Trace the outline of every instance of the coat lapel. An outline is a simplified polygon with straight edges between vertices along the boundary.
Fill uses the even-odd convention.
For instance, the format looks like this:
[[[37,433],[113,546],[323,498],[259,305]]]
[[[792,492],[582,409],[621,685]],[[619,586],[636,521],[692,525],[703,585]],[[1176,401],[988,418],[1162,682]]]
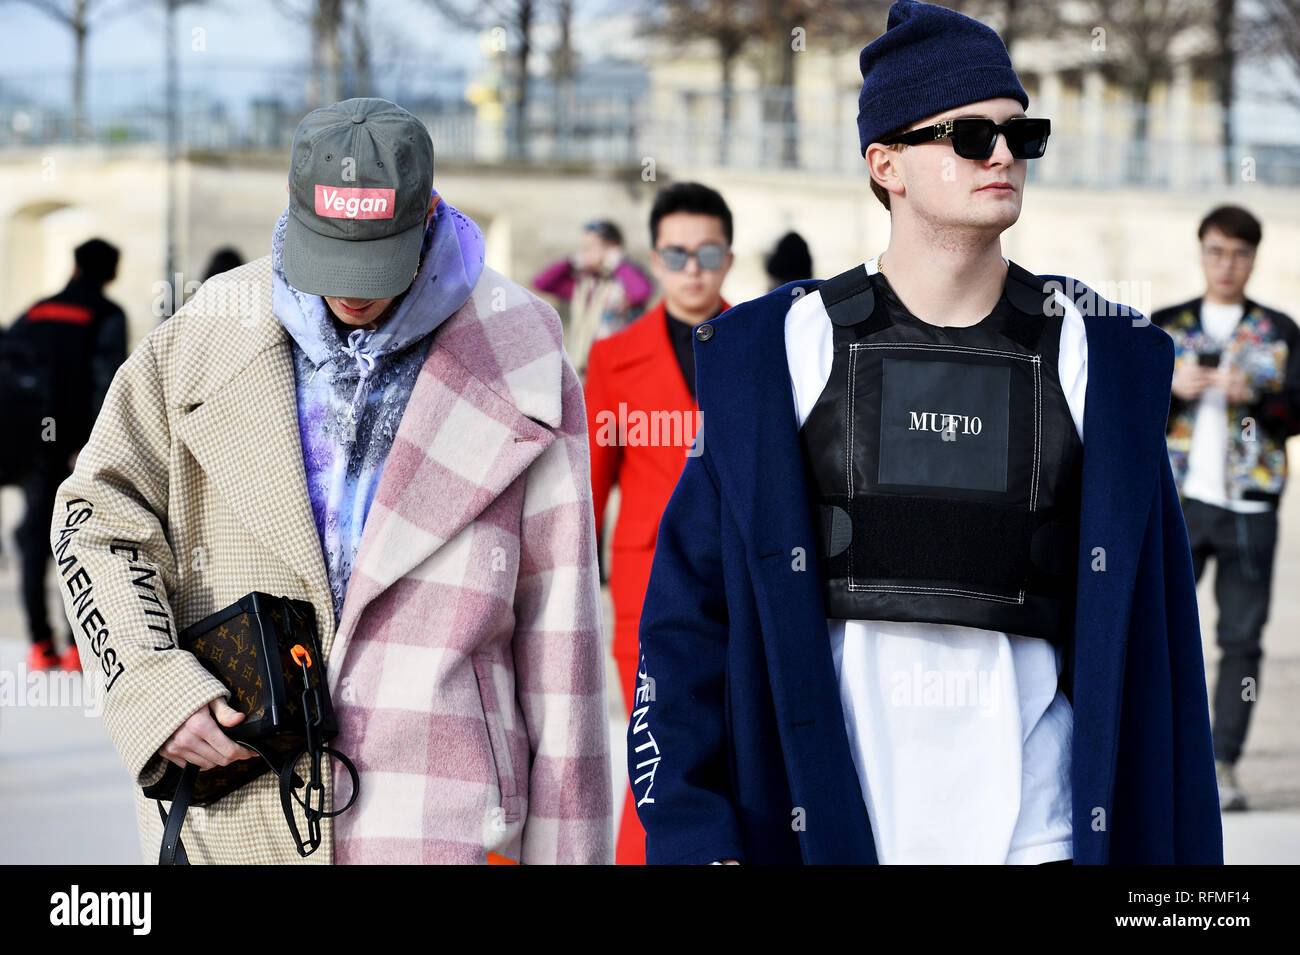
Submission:
[[[644,325],[637,328],[633,336],[624,347],[624,354],[615,361],[613,368],[628,385],[626,390],[634,394],[654,396],[655,407],[686,408],[695,406],[680,368],[669,336],[665,306],[661,302],[639,319]]]
[[[223,352],[208,348],[203,351],[205,366],[200,370],[193,365],[197,378],[182,397],[176,432],[251,536],[298,573],[315,606],[323,642],[328,642],[334,625],[328,580],[307,489],[298,424],[294,370],[287,332],[271,312],[268,280],[266,297],[258,301],[246,334],[234,334],[228,342],[234,346]],[[246,431],[240,423],[255,425]]]
[[[697,390],[709,416],[702,431],[705,443],[714,440],[727,450],[712,457],[747,551],[754,558],[753,580],[775,709],[794,802],[805,810],[807,826],[802,843],[806,863],[844,863],[875,859],[874,844],[845,729],[822,598],[784,342],[784,317],[792,300],[788,286],[737,307],[712,322],[715,331],[707,343],[696,342]],[[800,282],[808,291],[820,283]]]
[[[562,353],[559,346],[510,372],[502,372],[498,351],[502,345],[491,341],[472,299],[436,331],[389,452],[362,534],[342,610],[329,669],[331,685],[339,678],[348,646],[367,607],[389,587],[430,558],[507,489],[556,438],[551,428],[558,427]]]
[[[1080,515],[1079,565],[1074,639],[1072,649],[1074,726],[1073,763],[1075,862],[1105,862],[1109,825],[1099,841],[1084,837],[1098,825],[1097,807],[1110,811],[1119,734],[1120,710],[1132,604],[1144,534],[1152,507],[1158,505],[1159,456],[1167,453],[1164,444],[1172,364],[1172,340],[1155,326],[1134,325],[1130,315],[1105,314],[1110,304],[1096,297],[1103,315],[1083,309],[1087,337],[1088,367],[1084,417],[1083,488]]]

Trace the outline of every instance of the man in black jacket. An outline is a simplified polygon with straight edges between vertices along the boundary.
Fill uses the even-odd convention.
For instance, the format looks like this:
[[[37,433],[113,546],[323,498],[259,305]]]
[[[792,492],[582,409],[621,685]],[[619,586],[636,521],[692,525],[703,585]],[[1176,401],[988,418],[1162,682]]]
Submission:
[[[16,379],[5,384],[14,393],[11,405],[23,409],[9,422],[22,458],[14,467],[16,481],[24,490],[26,508],[16,534],[21,557],[22,598],[32,644],[27,669],[42,670],[57,666],[70,670],[80,669],[77,646],[69,635],[62,657],[55,650],[47,614],[45,576],[51,554],[48,536],[56,489],[71,472],[78,452],[87,440],[112,378],[127,356],[125,320],[123,309],[103,295],[103,288],[116,277],[119,249],[96,237],[76,247],[74,273],[62,291],[31,306],[4,335],[3,347],[8,363],[18,365]]]
[[[1219,611],[1217,638],[1222,652],[1214,701],[1213,738],[1222,809],[1231,811],[1247,808],[1233,768],[1243,749],[1252,703],[1257,699],[1262,630],[1268,615],[1278,526],[1277,507],[1286,478],[1286,438],[1300,432],[1300,328],[1286,315],[1248,299],[1244,292],[1263,232],[1257,218],[1238,206],[1222,206],[1208,214],[1198,230],[1206,289],[1202,297],[1155,312],[1152,319],[1174,338],[1176,353],[1167,439],[1172,468],[1182,501],[1197,580],[1211,554],[1217,560],[1215,595]]]

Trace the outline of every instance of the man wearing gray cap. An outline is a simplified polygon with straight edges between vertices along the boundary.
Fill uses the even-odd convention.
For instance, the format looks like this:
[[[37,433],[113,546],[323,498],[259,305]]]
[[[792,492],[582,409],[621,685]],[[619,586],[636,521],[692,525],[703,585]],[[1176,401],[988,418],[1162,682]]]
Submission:
[[[324,818],[318,851],[301,857],[286,823],[276,774],[268,772],[186,817],[183,838],[190,862],[612,862],[612,807],[597,574],[583,399],[553,309],[484,263],[482,232],[433,190],[433,147],[425,125],[407,111],[382,99],[362,98],[315,110],[301,122],[293,140],[288,206],[274,229],[271,254],[209,280],[177,314],[144,338],[119,373],[75,471],[59,489],[51,532],[65,604],[110,735],[138,787],[158,781],[168,763],[211,769],[253,756],[223,731],[245,720],[229,690],[175,642],[175,633],[254,590],[311,601],[339,731],[331,745],[353,758],[360,772],[356,803],[335,818]],[[142,851],[152,859],[162,835],[157,806],[136,790]],[[350,802],[352,781],[337,767],[326,783],[326,810]]]

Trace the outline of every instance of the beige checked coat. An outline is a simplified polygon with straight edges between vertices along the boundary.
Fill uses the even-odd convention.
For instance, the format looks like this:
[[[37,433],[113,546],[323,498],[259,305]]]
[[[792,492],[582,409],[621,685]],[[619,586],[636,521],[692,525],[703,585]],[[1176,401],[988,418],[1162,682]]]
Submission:
[[[156,862],[162,831],[157,805],[138,790],[163,774],[159,748],[194,711],[228,691],[190,654],[174,646],[176,632],[255,589],[312,601],[341,734],[335,743],[361,771],[361,798],[348,812],[324,823],[321,848],[304,860],[295,849],[270,772],[208,807],[191,807],[182,835],[192,863],[486,862],[489,851],[523,862],[612,862],[612,792],[596,560],[583,401],[554,310],[500,274],[486,268],[468,301],[435,332],[371,505],[337,629],[304,474],[289,336],[272,311],[269,255],[206,282],[188,304],[145,337],[118,372],[74,471],[59,488],[50,531],[62,595],[90,687],[101,696],[104,724],[135,784],[141,853]],[[326,774],[327,807],[347,776]]]

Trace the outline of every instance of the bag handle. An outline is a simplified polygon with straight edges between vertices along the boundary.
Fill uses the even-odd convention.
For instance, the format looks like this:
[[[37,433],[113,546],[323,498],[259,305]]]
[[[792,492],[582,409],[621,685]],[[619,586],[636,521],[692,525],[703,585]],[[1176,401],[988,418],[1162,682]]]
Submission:
[[[183,770],[168,811],[163,809],[162,800],[157,800],[158,810],[164,826],[164,831],[158,865],[189,865],[188,859],[181,840],[182,825],[192,799],[200,769],[197,765],[187,762]],[[241,742],[241,744],[257,753],[278,776],[280,771],[260,747],[250,742]],[[291,770],[294,761],[288,763]]]
[[[180,836],[182,824],[195,788],[199,767],[188,762],[183,771],[172,801],[170,813],[164,812],[161,799],[156,803],[164,825],[164,831],[158,865],[185,865],[189,864]]]
[[[351,807],[356,800],[359,790],[359,775],[355,766],[345,754],[329,746],[320,746],[320,752],[312,754],[312,780],[308,787],[306,800],[299,797],[291,783],[295,763],[307,749],[301,749],[288,760],[280,772],[280,792],[283,811],[297,848],[301,856],[305,857],[318,848],[321,841],[320,819],[336,817]],[[319,759],[326,754],[339,759],[348,771],[352,782],[352,794],[345,805],[330,812],[323,812],[323,788],[320,783]],[[290,796],[301,805],[307,817],[308,838],[305,842],[301,837],[290,801]],[[310,805],[313,793],[318,793],[316,806]]]
[[[240,743],[253,750],[268,764],[279,779],[281,800],[285,817],[300,855],[305,857],[319,847],[321,841],[320,820],[337,816],[351,807],[359,794],[359,775],[355,766],[345,754],[329,746],[321,746],[319,754],[313,757],[312,774],[313,785],[309,790],[306,802],[294,790],[303,785],[304,780],[294,772],[295,763],[309,748],[303,747],[287,758],[283,766],[278,768],[255,743]],[[172,800],[170,811],[164,811],[161,799],[157,802],[159,814],[165,826],[158,865],[189,865],[188,859],[181,839],[181,828],[193,795],[199,770],[195,764],[186,763]],[[323,788],[320,783],[319,756],[327,754],[339,759],[348,771],[352,782],[352,794],[345,805],[330,812],[323,812]],[[290,797],[302,806],[307,816],[308,840],[302,840],[294,815]],[[310,805],[313,789],[320,794],[317,807]]]

